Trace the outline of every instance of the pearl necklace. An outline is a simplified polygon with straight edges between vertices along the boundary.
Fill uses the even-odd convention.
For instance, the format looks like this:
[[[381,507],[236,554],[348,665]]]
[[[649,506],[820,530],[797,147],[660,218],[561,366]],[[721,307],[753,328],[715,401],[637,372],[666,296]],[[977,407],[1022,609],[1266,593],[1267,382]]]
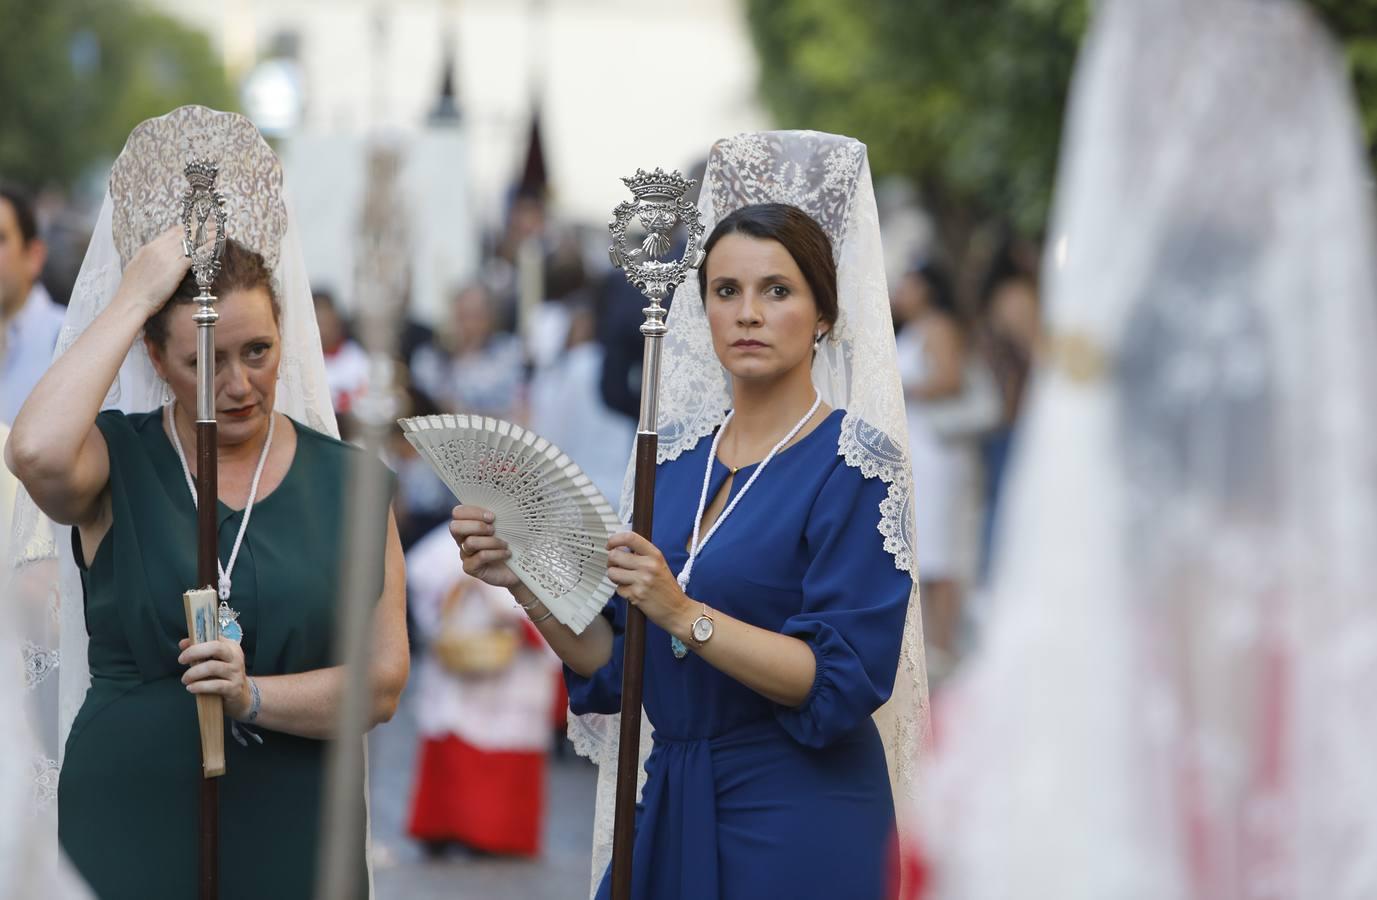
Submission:
[[[734,416],[734,409],[727,413],[713,440],[707,462],[698,506],[694,521],[694,527],[688,558],[677,578],[681,590],[687,591],[693,567],[702,548],[718,530],[775,456],[792,441],[817,411],[821,403],[820,394],[815,391],[815,400],[807,412],[772,449],[751,475],[744,487],[731,501],[715,521],[707,534],[700,539],[701,526],[706,507],[713,465],[716,460],[720,441],[728,424]],[[671,648],[677,658],[683,658],[687,652],[686,646],[676,637],[671,637]]]
[[[242,638],[242,631],[237,624],[238,612],[227,606],[232,586],[231,575],[247,530],[258,491],[260,480],[271,446],[275,429],[276,415],[270,412],[269,430],[255,469],[242,519],[227,566],[221,564],[217,554],[217,567],[219,572],[218,591],[220,602],[219,618],[222,632],[238,630]],[[164,405],[165,416],[195,509],[199,507],[197,491],[172,414],[173,402]],[[238,640],[232,633],[225,636]]]

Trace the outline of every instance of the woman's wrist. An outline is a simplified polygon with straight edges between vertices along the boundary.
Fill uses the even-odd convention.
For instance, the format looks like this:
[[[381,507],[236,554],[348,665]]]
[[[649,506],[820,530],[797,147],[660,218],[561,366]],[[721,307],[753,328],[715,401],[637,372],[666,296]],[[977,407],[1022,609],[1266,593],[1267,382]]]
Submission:
[[[153,304],[141,295],[139,291],[133,288],[122,285],[118,288],[110,305],[111,309],[119,310],[135,321],[140,329],[160,308],[162,304]]]
[[[261,706],[261,696],[258,686],[251,676],[246,676],[244,686],[237,701],[232,704],[226,703],[225,713],[232,720],[246,723],[254,721],[258,716]]]
[[[235,720],[247,724],[254,723],[261,711],[261,692],[256,680],[248,676],[246,682],[248,693],[247,702],[243,711],[238,716],[232,716]]]
[[[702,614],[703,604],[685,595],[681,595],[682,599],[676,610],[670,615],[670,621],[663,626],[670,634],[686,644],[690,643],[693,622]]]
[[[539,601],[532,591],[523,583],[519,583],[508,590],[518,605],[529,614],[533,608]]]
[[[553,617],[553,611],[549,610],[538,597],[523,584],[510,590],[518,606],[526,615],[531,622],[538,625],[549,620]]]

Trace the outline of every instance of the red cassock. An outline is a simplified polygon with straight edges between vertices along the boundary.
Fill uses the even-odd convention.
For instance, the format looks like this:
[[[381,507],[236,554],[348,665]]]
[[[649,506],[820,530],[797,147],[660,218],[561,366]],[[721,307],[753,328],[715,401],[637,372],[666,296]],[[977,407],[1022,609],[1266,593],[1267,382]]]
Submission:
[[[453,840],[480,850],[496,853],[533,855],[539,852],[542,812],[544,807],[545,761],[544,753],[483,751],[452,736],[427,740],[422,744],[409,831],[414,838],[429,841]]]
[[[414,700],[421,739],[408,833],[427,843],[453,841],[490,853],[530,855],[539,853],[548,755],[554,732],[551,713],[559,671],[558,660],[508,594],[463,574],[457,548],[444,527],[420,541],[407,555],[410,598],[418,630],[429,639],[430,648],[418,664]],[[501,652],[494,652],[495,634],[515,639]]]

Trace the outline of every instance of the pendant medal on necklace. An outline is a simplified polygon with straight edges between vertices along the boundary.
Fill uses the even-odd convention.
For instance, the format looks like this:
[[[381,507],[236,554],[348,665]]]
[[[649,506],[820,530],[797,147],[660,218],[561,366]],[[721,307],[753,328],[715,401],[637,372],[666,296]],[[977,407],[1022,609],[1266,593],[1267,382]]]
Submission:
[[[670,645],[673,656],[677,659],[682,659],[686,657],[688,652],[688,648],[680,638],[674,635],[671,635]],[[686,567],[677,577],[680,589],[686,592],[687,590],[689,572]]]
[[[238,621],[240,613],[229,606],[226,600],[221,600],[218,609],[218,620],[220,637],[239,643],[242,642],[243,636],[242,628]]]

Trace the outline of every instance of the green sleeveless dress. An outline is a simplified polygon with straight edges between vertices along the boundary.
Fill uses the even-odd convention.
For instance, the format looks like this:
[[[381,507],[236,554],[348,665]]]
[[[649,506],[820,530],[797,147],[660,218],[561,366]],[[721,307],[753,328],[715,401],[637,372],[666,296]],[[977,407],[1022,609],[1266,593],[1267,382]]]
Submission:
[[[197,896],[200,750],[194,699],[181,682],[178,641],[187,635],[181,595],[195,580],[197,521],[181,465],[156,412],[130,415],[106,411],[96,421],[109,447],[112,526],[82,575],[91,684],[69,735],[59,782],[59,837],[64,850],[101,900],[178,900]],[[298,441],[295,456],[281,485],[257,502],[232,575],[231,607],[239,610],[247,672],[261,677],[330,667],[341,559],[346,480],[352,463],[368,458],[357,449],[294,422]],[[240,746],[226,725],[226,775],[220,779],[220,897],[225,900],[313,897],[327,742],[258,729],[263,742]],[[243,514],[218,504],[220,560],[228,560]],[[351,862],[366,885],[365,834],[361,829]],[[359,803],[363,804],[363,776],[359,773]],[[74,529],[75,558],[83,559]]]

